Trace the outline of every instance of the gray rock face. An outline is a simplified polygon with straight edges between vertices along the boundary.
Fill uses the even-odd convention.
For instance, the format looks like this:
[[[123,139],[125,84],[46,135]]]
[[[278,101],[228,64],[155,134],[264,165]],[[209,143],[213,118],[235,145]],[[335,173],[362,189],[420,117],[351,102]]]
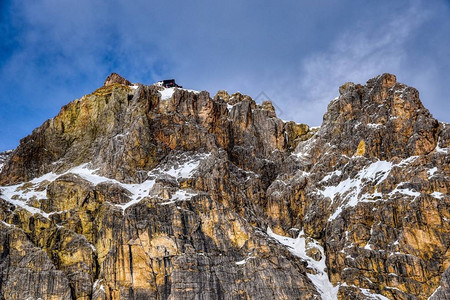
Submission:
[[[6,160],[8,159],[12,152],[10,149],[9,151],[1,152],[0,153],[0,173]]]
[[[441,283],[441,284],[435,291],[429,299],[432,300],[439,300],[450,299],[450,268],[446,268],[448,269],[442,274]]]
[[[57,269],[52,261],[43,250],[32,244],[22,230],[17,229],[13,226],[0,223],[0,239],[2,243],[0,250],[1,262],[0,261],[1,287],[1,297],[4,299],[28,299],[33,298],[52,299],[71,299],[69,280],[64,276],[63,272]]]
[[[271,103],[256,104],[249,96],[219,91],[212,99],[208,93],[132,84],[117,74],[111,74],[100,89],[63,107],[60,113],[22,140],[20,146],[0,161],[4,166],[0,173],[0,227],[1,263],[0,298],[13,299],[39,298],[52,299],[372,299],[383,296],[392,299],[423,299],[446,296],[450,238],[449,159],[450,125],[437,122],[420,102],[417,91],[397,82],[394,75],[384,74],[368,81],[366,86],[348,83],[340,87],[340,96],[331,102],[320,129],[278,119]],[[44,275],[46,284],[37,284]],[[16,286],[23,279],[27,286]]]

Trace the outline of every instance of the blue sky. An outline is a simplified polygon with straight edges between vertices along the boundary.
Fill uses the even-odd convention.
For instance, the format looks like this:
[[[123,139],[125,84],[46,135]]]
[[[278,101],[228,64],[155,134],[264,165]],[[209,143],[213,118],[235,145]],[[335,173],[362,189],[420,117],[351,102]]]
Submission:
[[[450,102],[448,90],[450,79],[450,1],[344,1],[269,0],[229,1],[156,1],[82,0],[72,1],[56,0],[14,1],[2,0],[0,6],[0,151],[15,148],[21,139],[47,119],[55,116],[64,104],[91,92],[101,85],[109,73],[117,72],[131,81],[150,84],[161,79],[174,78],[186,88],[207,90],[213,95],[221,88],[231,92],[239,91],[254,97],[263,92],[274,102],[282,119],[320,125],[328,103],[338,94],[338,87],[348,81],[363,83],[370,78],[385,72],[395,73],[399,81],[415,87],[420,91],[421,100],[438,120],[449,122]]]

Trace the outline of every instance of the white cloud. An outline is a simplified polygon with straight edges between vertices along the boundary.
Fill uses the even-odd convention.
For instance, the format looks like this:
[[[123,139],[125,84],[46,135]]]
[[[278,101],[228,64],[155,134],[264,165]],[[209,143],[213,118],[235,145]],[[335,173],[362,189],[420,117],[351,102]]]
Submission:
[[[321,52],[305,58],[302,62],[297,76],[299,84],[297,88],[282,89],[278,88],[267,92],[278,96],[273,101],[281,100],[278,105],[282,107],[282,117],[314,125],[320,125],[322,116],[326,111],[326,107],[331,100],[338,95],[338,87],[344,83],[350,81],[358,83],[364,83],[369,79],[382,73],[388,72],[398,74],[409,70],[405,64],[408,53],[407,42],[414,32],[428,17],[423,8],[416,4],[400,13],[391,15],[389,22],[373,24],[358,24],[350,30],[338,35],[335,41],[327,51]]]

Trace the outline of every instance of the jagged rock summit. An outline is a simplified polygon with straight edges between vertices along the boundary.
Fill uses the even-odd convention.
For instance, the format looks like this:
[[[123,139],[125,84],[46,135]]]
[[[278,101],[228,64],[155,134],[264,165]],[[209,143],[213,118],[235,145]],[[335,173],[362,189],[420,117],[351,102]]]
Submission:
[[[450,232],[449,161],[450,125],[436,121],[422,104],[417,90],[397,82],[394,75],[384,74],[370,80],[365,85],[346,83],[339,88],[339,96],[330,103],[320,128],[280,120],[270,102],[258,104],[248,95],[219,91],[212,99],[208,92],[132,83],[113,72],[98,90],[64,106],[59,114],[34,130],[15,150],[0,154],[0,299],[374,299],[449,299]]]
[[[111,73],[106,79],[104,83],[104,86],[108,86],[112,85],[116,83],[119,84],[126,85],[130,86],[131,84],[131,82],[130,82],[118,74],[116,73]]]

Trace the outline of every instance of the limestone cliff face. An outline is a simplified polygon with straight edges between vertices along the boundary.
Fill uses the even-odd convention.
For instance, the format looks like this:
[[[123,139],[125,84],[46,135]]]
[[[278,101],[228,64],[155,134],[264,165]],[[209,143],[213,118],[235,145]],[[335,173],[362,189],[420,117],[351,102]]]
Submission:
[[[331,102],[320,129],[278,119],[270,101],[259,105],[248,96],[220,91],[213,98],[206,92],[131,83],[114,72],[107,78],[103,87],[64,106],[58,115],[33,131],[14,151],[0,154],[0,299],[386,299],[445,299],[449,298],[450,235],[449,158],[450,126],[434,119],[421,103],[416,89],[397,83],[395,75],[383,74],[362,85],[347,83],[339,88],[340,96]]]

